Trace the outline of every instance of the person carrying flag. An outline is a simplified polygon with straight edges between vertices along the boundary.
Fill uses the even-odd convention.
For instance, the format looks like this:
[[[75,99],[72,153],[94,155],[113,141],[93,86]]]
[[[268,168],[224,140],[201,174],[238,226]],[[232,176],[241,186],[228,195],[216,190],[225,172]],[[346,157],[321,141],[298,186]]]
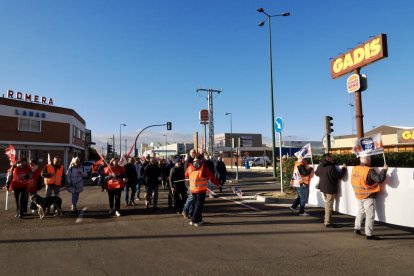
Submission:
[[[313,171],[313,167],[310,167],[306,162],[306,161],[301,154],[296,155],[297,159],[294,165],[294,176],[290,183],[295,186],[298,195],[294,202],[289,208],[294,215],[296,215],[295,209],[300,205],[299,214],[301,216],[309,216],[309,214],[305,212],[305,205],[307,201],[309,191],[310,177]]]
[[[28,184],[30,177],[31,170],[27,163],[27,158],[22,158],[18,161],[16,166],[12,168],[12,171],[6,184],[7,190],[9,190],[11,185],[15,196],[16,204],[16,218],[22,218],[27,211],[28,197]]]
[[[121,193],[125,186],[125,170],[123,166],[119,166],[119,158],[115,157],[110,160],[109,165],[104,168],[104,172],[106,184],[105,187],[107,189],[110,209],[109,210],[109,215],[113,215],[115,213],[116,216],[119,217],[121,216],[120,209]],[[113,205],[115,201],[115,206]]]
[[[61,166],[61,159],[59,156],[55,156],[52,163],[45,166],[42,171],[41,175],[44,179],[44,183],[46,186],[46,197],[51,196],[53,191],[55,196],[59,197],[60,191],[61,186],[65,184],[64,169],[62,164]]]

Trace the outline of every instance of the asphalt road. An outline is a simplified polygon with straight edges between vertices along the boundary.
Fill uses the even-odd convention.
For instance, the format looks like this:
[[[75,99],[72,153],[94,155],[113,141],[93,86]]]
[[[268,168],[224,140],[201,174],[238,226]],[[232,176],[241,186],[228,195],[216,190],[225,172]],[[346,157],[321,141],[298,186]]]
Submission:
[[[165,190],[160,193],[160,211],[146,210],[143,201],[139,201],[137,206],[129,207],[122,206],[122,217],[109,217],[108,212],[107,194],[94,186],[89,186],[80,196],[79,207],[85,210],[76,215],[69,212],[70,194],[62,190],[64,216],[59,218],[49,216],[42,220],[30,215],[23,219],[14,218],[14,196],[9,197],[9,211],[4,211],[5,192],[0,192],[0,230],[0,257],[2,261],[0,275],[180,275],[296,275],[300,274],[337,275],[412,275],[414,271],[414,230],[383,224],[375,224],[375,233],[384,239],[379,241],[368,241],[352,233],[353,217],[337,214],[333,217],[341,228],[327,229],[322,224],[323,211],[319,208],[308,208],[309,217],[293,216],[285,205],[265,204],[240,199],[228,190],[212,199],[207,199],[204,215],[206,224],[200,227],[189,226],[188,220],[168,209]],[[258,192],[275,190],[275,183],[244,183],[240,185],[244,195],[253,195]]]

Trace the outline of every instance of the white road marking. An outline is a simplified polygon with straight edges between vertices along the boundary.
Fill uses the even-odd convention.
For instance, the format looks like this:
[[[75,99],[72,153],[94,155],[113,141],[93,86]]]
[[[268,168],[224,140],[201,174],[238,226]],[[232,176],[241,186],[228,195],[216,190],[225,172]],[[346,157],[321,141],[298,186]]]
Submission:
[[[243,203],[243,200],[242,202],[233,200],[233,199],[228,198],[224,197],[218,197],[218,198],[230,201],[243,206],[250,209],[258,212],[262,212],[263,210],[257,208]],[[217,196],[217,195],[218,194],[213,191],[209,189],[208,190],[212,195]]]
[[[80,213],[79,214],[77,220],[76,218],[76,223],[80,223],[83,219],[82,217],[84,213],[87,209],[87,207],[84,207]]]

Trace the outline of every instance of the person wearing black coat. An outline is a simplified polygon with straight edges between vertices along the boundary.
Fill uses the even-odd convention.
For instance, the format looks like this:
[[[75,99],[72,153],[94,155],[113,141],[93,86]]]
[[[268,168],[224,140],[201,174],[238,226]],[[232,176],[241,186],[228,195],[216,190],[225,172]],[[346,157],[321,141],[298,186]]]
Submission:
[[[333,205],[338,189],[338,181],[344,176],[347,171],[346,163],[342,165],[340,170],[337,170],[336,165],[333,160],[332,156],[328,153],[325,153],[314,174],[319,177],[319,190],[323,193],[325,200],[325,212],[324,225],[327,227],[334,227],[334,224],[331,223],[332,214],[333,210]]]
[[[227,172],[225,163],[222,161],[222,157],[219,157],[217,163],[216,161],[215,174],[216,178],[220,181],[220,184],[219,191],[222,192],[222,188],[226,180],[226,176]]]
[[[126,206],[130,206],[135,205],[134,201],[136,192],[137,174],[135,164],[135,158],[130,157],[127,164],[124,166],[125,170],[125,176],[127,180],[124,190],[125,190],[125,202]],[[129,194],[129,190],[131,190],[131,194]]]
[[[158,164],[158,161],[154,156],[146,167],[144,171],[144,176],[146,188],[146,192],[145,199],[146,208],[148,209],[151,201],[152,201],[154,210],[159,209],[157,206],[158,196],[158,188],[161,178],[161,169]],[[152,200],[152,195],[154,196],[153,201]]]
[[[174,161],[175,163],[174,167],[171,168],[169,176],[170,187],[174,197],[174,207],[178,215],[182,213],[184,204],[186,202],[187,198],[187,189],[185,183],[185,175],[184,166],[181,159],[179,158],[178,158]]]

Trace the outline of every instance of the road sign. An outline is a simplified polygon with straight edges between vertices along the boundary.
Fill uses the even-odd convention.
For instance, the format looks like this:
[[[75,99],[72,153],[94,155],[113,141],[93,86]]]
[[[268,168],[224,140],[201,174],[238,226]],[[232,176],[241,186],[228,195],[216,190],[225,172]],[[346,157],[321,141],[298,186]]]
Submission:
[[[281,117],[277,117],[275,121],[274,128],[275,126],[275,131],[279,133],[281,133],[284,125],[283,122],[283,121]]]
[[[323,145],[326,149],[327,147],[327,136],[325,135],[322,140]],[[333,146],[335,141],[334,140],[333,136],[330,135],[330,143],[331,147]]]

